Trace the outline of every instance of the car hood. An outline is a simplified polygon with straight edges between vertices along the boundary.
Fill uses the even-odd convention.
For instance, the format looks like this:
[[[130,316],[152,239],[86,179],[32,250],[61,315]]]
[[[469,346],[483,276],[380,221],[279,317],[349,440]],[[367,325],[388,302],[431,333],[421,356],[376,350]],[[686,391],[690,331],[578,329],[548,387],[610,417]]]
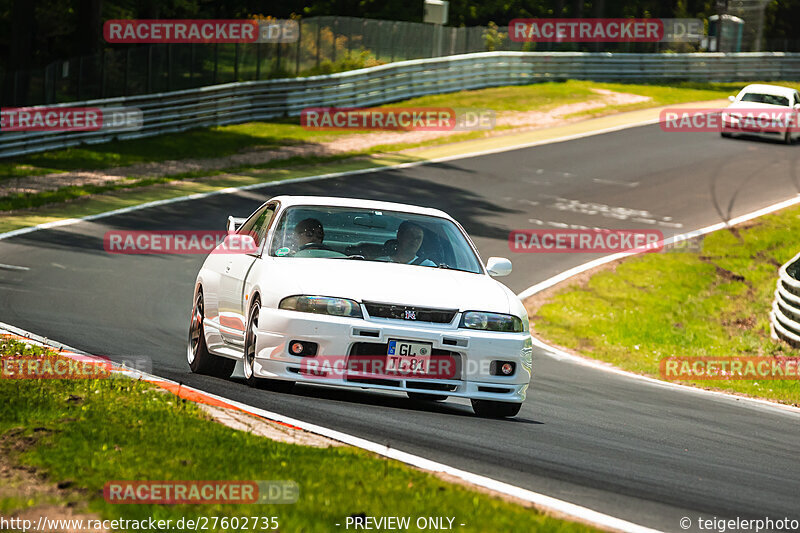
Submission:
[[[777,111],[781,111],[790,112],[793,110],[791,107],[768,104],[762,103],[752,102],[738,101],[740,102],[731,103],[727,108],[727,110],[744,109],[767,109]]]
[[[301,294],[351,298],[360,302],[369,301],[413,306],[510,313],[512,308],[508,296],[516,298],[510,290],[487,275],[438,268],[368,261],[312,258],[270,258],[273,262],[266,271],[267,279],[263,281],[271,287],[282,286],[287,290],[285,296]]]

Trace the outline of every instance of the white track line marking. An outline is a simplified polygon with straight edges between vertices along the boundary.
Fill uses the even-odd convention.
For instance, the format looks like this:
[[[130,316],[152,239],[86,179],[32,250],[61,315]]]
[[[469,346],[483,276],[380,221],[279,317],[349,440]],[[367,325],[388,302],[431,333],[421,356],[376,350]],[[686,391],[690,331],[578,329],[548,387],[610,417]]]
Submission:
[[[681,391],[712,396],[738,402],[744,402],[755,406],[785,413],[800,415],[800,408],[784,404],[717,391],[711,391],[691,386],[664,381],[623,370],[599,361],[574,355],[549,345],[534,336],[534,344],[545,351],[548,355],[557,359],[571,362],[635,379],[648,383]],[[757,218],[800,203],[800,193],[795,197],[734,218],[726,223],[722,222],[665,239],[662,244],[667,245],[685,241],[687,239],[707,234]],[[559,274],[532,286],[517,295],[520,299],[525,300],[535,294],[567,280],[572,277],[596,267],[627,257],[639,254],[641,252],[623,252],[602,257],[569,269]]]
[[[29,269],[31,268],[27,267],[5,264],[0,263],[0,269],[6,270],[25,271],[31,270]]]
[[[635,533],[660,533],[662,532],[620,519],[574,504],[525,489],[487,477],[462,470],[358,437],[280,414],[255,407],[185,385],[180,384],[180,388],[223,402],[249,413],[270,420],[292,425],[313,433],[324,436],[421,469],[450,475],[474,485],[478,486],[528,502],[543,511],[552,511],[615,531]],[[92,356],[80,350],[59,344],[11,325],[0,322],[0,332],[5,332],[26,338],[35,343],[67,350],[66,356],[76,355],[80,357]],[[178,382],[142,372],[115,369],[113,370],[131,377],[177,385]]]
[[[346,171],[267,182],[238,187],[233,187],[202,193],[154,201],[77,218],[64,219],[19,229],[0,234],[0,240],[29,233],[34,231],[71,225],[85,221],[95,220],[143,209],[185,201],[200,199],[220,194],[229,194],[242,191],[280,186],[286,184],[320,180],[346,176],[417,167],[423,165],[432,164],[487,155],[537,146],[557,143],[658,123],[658,118],[580,133],[561,137],[502,147],[464,154],[460,154],[432,159],[358,170]]]

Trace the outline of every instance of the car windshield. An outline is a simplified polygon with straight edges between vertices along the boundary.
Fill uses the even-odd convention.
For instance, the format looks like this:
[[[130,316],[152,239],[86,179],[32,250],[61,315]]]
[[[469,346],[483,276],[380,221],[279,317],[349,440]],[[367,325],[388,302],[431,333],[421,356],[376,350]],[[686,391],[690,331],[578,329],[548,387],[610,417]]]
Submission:
[[[752,93],[747,93],[742,96],[741,101],[767,104],[787,107],[790,105],[787,97],[777,95],[757,93],[751,92]]]
[[[276,227],[269,254],[278,257],[295,257],[345,259],[402,263],[424,267],[445,268],[482,274],[480,262],[462,231],[451,221],[438,217],[399,212],[343,207],[313,206],[296,206],[285,210]]]

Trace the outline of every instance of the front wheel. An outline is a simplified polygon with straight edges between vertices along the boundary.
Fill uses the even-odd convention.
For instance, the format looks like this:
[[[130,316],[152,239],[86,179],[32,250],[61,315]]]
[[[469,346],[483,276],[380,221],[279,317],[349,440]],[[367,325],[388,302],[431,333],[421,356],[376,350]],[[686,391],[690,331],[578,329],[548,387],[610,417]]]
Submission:
[[[791,130],[787,130],[785,133],[784,138],[784,143],[788,145],[791,145],[793,140],[792,139]]]
[[[191,371],[195,373],[209,375],[226,379],[232,375],[236,362],[235,360],[216,356],[210,353],[207,347],[203,326],[204,314],[204,304],[202,291],[198,291],[191,317],[187,350],[187,358]]]
[[[472,399],[471,403],[474,411],[477,416],[487,418],[507,418],[516,416],[520,410],[522,405],[521,403],[515,403],[485,400]]]
[[[731,138],[732,136],[732,134],[728,132],[722,132],[720,133],[721,137],[726,138]]]
[[[291,392],[294,386],[294,381],[272,380],[255,377],[254,368],[258,322],[260,311],[260,300],[256,297],[252,304],[249,312],[245,337],[243,365],[243,370],[246,381],[251,387],[266,389],[278,392]]]

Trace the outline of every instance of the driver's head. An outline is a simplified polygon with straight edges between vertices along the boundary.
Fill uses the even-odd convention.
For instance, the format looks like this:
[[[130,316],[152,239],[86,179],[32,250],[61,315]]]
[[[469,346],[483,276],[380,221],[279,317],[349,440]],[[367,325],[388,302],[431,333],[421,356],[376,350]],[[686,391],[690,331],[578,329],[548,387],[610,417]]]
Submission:
[[[297,224],[294,231],[297,245],[301,247],[311,243],[320,244],[324,241],[324,232],[323,227],[320,221],[314,218],[306,218]]]
[[[402,222],[397,231],[397,250],[396,255],[400,257],[408,257],[413,258],[421,247],[425,233],[421,227],[409,221]]]

